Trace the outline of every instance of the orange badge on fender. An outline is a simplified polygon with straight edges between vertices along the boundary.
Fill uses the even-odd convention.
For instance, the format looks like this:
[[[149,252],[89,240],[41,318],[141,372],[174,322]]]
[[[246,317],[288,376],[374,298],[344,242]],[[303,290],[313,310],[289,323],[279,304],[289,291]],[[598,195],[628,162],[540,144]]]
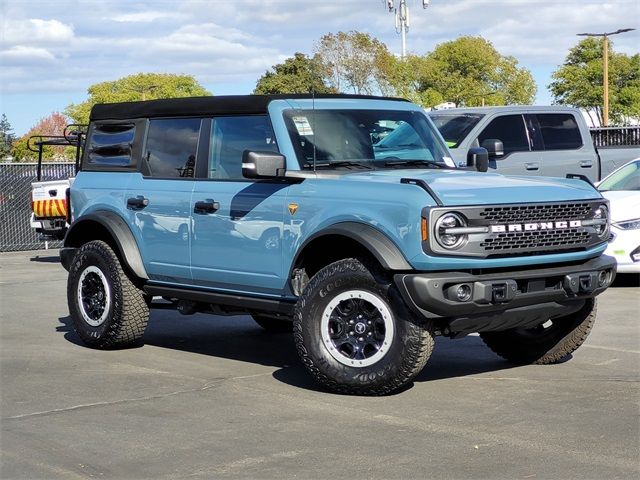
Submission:
[[[298,206],[299,205],[295,203],[291,203],[288,205],[288,209],[291,215],[293,215],[297,212]]]

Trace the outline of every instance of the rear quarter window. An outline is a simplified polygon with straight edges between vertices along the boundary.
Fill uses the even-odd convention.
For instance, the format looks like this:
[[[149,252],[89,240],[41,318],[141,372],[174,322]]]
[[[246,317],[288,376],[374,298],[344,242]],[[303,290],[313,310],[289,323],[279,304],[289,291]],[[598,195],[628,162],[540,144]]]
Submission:
[[[136,132],[136,125],[132,122],[125,122],[121,123],[96,123],[91,126],[87,151],[83,167],[93,168],[128,167],[132,165],[132,147]]]

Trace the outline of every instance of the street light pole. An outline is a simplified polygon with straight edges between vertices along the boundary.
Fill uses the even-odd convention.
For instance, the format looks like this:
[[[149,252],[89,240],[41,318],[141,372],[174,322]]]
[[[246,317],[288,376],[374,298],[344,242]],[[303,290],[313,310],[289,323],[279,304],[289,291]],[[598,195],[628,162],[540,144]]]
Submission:
[[[625,29],[619,29],[613,32],[595,33],[580,33],[576,36],[584,36],[603,37],[603,122],[603,126],[608,126],[609,118],[609,92],[608,69],[608,37],[612,35],[618,34],[635,30],[634,28],[627,28]]]

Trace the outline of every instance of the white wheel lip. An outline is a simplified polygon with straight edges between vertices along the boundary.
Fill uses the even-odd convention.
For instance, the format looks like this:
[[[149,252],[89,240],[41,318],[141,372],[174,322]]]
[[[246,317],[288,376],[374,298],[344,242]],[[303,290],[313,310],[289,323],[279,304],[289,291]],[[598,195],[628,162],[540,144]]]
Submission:
[[[374,364],[381,360],[388,352],[393,342],[394,336],[394,325],[393,316],[385,301],[378,296],[366,290],[355,289],[346,291],[339,294],[330,300],[329,304],[325,308],[323,312],[320,326],[322,343],[331,356],[342,365],[358,368],[363,368]],[[363,360],[350,359],[342,354],[334,347],[334,343],[329,334],[329,321],[331,313],[340,302],[352,298],[360,298],[370,303],[377,308],[381,315],[385,326],[385,338],[382,346],[375,354],[368,358]]]
[[[98,267],[92,265],[85,268],[80,275],[77,287],[77,299],[79,310],[84,321],[92,327],[98,327],[104,323],[108,317],[111,305],[111,292],[109,284],[105,275]],[[103,285],[105,292],[105,308],[100,318],[96,320],[90,318],[85,310],[83,301],[82,300],[82,285],[83,281],[89,273],[95,273],[100,279]]]

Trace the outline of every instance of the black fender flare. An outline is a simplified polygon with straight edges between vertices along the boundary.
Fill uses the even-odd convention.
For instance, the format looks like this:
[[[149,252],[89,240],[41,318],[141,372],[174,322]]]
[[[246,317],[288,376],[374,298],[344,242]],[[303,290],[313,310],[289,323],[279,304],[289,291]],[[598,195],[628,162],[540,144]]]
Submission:
[[[61,251],[61,259],[64,251],[74,250],[79,247],[77,239],[81,239],[87,236],[83,231],[90,223],[97,223],[104,227],[113,239],[122,259],[130,271],[138,278],[144,280],[148,280],[148,276],[141,257],[138,245],[129,226],[124,219],[114,212],[106,210],[99,210],[90,214],[84,215],[74,221],[67,231]]]
[[[291,268],[293,269],[297,263],[300,255],[308,244],[321,237],[331,235],[341,235],[349,238],[359,243],[369,251],[377,260],[385,270],[402,271],[409,271],[413,269],[397,246],[389,237],[373,226],[363,223],[346,221],[334,224],[313,234],[303,242],[296,254]]]

